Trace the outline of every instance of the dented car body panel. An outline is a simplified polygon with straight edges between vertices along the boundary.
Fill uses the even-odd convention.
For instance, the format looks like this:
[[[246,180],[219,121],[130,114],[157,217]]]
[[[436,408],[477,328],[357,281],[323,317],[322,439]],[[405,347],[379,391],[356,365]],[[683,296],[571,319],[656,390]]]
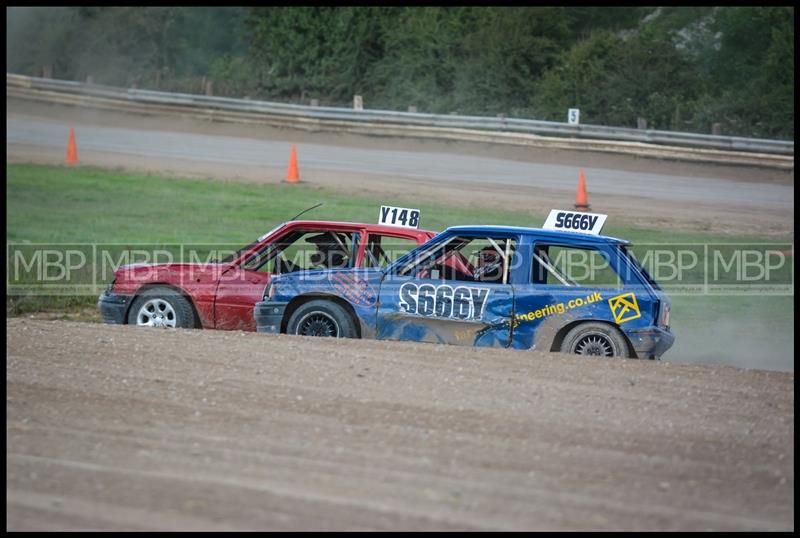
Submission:
[[[415,280],[396,278],[385,280],[381,286],[381,302],[377,312],[377,334],[379,339],[408,340],[449,344],[464,344],[468,339],[471,345],[483,347],[507,347],[510,341],[510,327],[506,321],[511,317],[513,306],[513,288],[507,284],[466,285],[461,283],[451,284],[429,279],[419,279]]]
[[[280,329],[284,331],[293,307],[312,297],[327,297],[349,305],[361,328],[361,337],[477,346],[558,351],[561,340],[570,328],[582,322],[599,322],[614,326],[624,335],[630,348],[638,357],[657,358],[671,346],[674,337],[664,322],[671,302],[627,251],[628,241],[605,236],[527,228],[490,226],[461,226],[450,228],[381,271],[346,270],[313,272],[282,275],[273,280],[267,297],[256,305],[255,318],[273,302],[287,305]],[[467,269],[455,271],[451,280],[419,269],[432,259],[447,259],[449,244],[466,244],[484,238],[491,244],[505,262],[503,275],[494,281],[482,280],[480,268],[465,258],[456,263],[450,258],[449,267],[433,265],[446,272],[454,267],[467,265]],[[560,279],[549,256],[557,251],[590,255],[607,263],[602,269],[614,279],[608,286]],[[269,329],[265,326],[261,332],[278,332],[277,326]]]

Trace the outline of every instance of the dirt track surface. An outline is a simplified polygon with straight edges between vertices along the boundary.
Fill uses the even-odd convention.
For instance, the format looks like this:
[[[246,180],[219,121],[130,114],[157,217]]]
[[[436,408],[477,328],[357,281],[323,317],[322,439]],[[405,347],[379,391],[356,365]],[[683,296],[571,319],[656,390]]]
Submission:
[[[595,211],[608,214],[614,221],[652,228],[656,227],[728,234],[785,235],[793,233],[794,207],[794,172],[679,162],[599,153],[396,138],[385,138],[273,128],[267,126],[212,122],[178,117],[151,117],[41,103],[7,98],[7,162],[63,163],[68,127],[75,127],[80,163],[161,174],[277,184],[285,178],[290,143],[297,143],[301,180],[309,185],[350,193],[480,207],[510,209],[546,215],[552,207],[571,207],[574,202],[579,169],[585,169],[590,203]],[[540,222],[519,223],[536,227]]]
[[[560,355],[390,342],[335,340],[210,331],[156,331],[131,327],[17,318],[7,320],[7,530],[65,529],[474,530],[793,530],[794,511],[794,374],[631,360],[586,360]]]

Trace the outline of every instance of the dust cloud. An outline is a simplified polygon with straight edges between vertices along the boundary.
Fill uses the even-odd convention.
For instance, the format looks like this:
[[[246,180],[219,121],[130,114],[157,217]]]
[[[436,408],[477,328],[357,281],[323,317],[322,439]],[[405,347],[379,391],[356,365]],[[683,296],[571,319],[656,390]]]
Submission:
[[[672,330],[676,336],[675,345],[661,358],[666,362],[727,365],[743,368],[794,372],[794,322],[793,297],[707,297],[689,298],[673,297]]]

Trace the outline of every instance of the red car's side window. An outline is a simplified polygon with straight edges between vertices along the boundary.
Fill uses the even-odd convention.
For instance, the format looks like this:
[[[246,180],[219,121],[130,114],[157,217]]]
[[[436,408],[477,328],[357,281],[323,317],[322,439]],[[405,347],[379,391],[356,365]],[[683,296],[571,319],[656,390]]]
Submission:
[[[327,230],[298,230],[289,233],[270,244],[246,261],[243,267],[247,270],[270,273],[286,273],[305,270],[340,268],[351,267],[355,256],[355,251],[354,247],[357,243],[358,234],[350,232],[338,232]]]
[[[413,238],[392,236],[384,234],[369,233],[368,242],[365,250],[362,265],[366,268],[382,268],[389,265],[408,252],[419,245],[417,240]]]

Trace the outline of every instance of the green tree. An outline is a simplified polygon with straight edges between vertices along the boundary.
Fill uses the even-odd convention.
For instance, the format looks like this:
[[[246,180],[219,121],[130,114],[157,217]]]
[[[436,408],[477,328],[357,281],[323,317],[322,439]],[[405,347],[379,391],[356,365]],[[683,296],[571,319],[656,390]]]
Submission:
[[[568,108],[580,108],[584,123],[603,123],[613,117],[619,117],[624,103],[616,101],[607,94],[606,88],[609,84],[610,75],[616,67],[625,45],[624,41],[610,32],[597,32],[589,38],[574,45],[555,66],[546,72],[536,85],[533,115],[538,118],[556,121],[565,121]]]
[[[711,56],[709,69],[713,84],[697,113],[696,123],[720,122],[728,133],[756,136],[793,138],[794,110],[794,7],[735,7],[721,10],[714,27],[722,36],[717,50]]]
[[[567,19],[564,8],[537,7],[503,9],[491,8],[478,8],[475,28],[463,37],[466,60],[459,63],[459,105],[475,114],[489,114],[506,113],[512,115],[523,115],[527,113],[535,91],[534,86],[545,70],[554,64],[567,43],[568,35]]]
[[[253,8],[247,19],[251,58],[260,91],[266,94],[291,99],[305,99],[312,96],[340,103],[351,99],[354,91],[370,86],[370,81],[366,80],[371,62],[383,54],[379,21],[394,8],[356,8],[320,7],[283,8]]]
[[[401,109],[414,104],[424,111],[450,111],[456,106],[453,94],[455,77],[460,57],[458,47],[459,19],[453,15],[462,10],[439,7],[405,8],[382,20],[383,46],[386,54],[370,67],[369,72],[374,79],[377,92],[374,98],[377,106]]]
[[[200,92],[206,75],[213,79],[216,94],[305,102],[314,97],[325,104],[350,106],[353,94],[363,95],[366,107],[404,110],[410,104],[425,112],[515,116],[564,121],[567,108],[579,107],[583,123],[635,127],[637,117],[645,117],[652,128],[709,132],[713,123],[721,123],[726,135],[794,138],[794,8],[790,6],[744,7],[326,7],[95,7],[7,8],[7,71],[40,76],[47,65],[56,78],[83,80],[90,74],[97,83],[124,86],[131,84],[170,91]]]

